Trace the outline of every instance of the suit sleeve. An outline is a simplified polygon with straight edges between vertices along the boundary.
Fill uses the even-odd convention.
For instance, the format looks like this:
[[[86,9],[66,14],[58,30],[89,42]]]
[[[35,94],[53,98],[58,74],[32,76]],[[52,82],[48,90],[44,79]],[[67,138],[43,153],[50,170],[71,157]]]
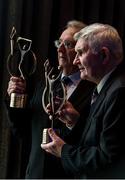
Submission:
[[[62,151],[61,158],[63,166],[65,170],[68,174],[75,175],[82,173],[89,174],[91,174],[113,163],[117,162],[117,160],[121,158],[124,153],[125,149],[125,144],[122,139],[125,137],[124,123],[125,113],[125,88],[121,88],[116,90],[111,94],[107,95],[101,105],[98,111],[98,115],[96,116],[94,120],[94,124],[92,123],[84,138],[82,136],[78,146],[71,146],[67,144],[64,145]],[[95,124],[100,124],[100,126],[96,129],[94,129]]]
[[[31,125],[32,117],[34,112],[33,108],[35,107],[38,108],[36,102],[38,102],[38,97],[41,90],[41,83],[39,83],[36,88],[34,92],[33,97],[32,96],[28,96],[27,103],[26,107],[24,108],[11,108],[9,105],[10,101],[10,97],[7,95],[6,94],[5,101],[5,107],[8,119],[8,122],[11,129],[14,135],[21,137],[25,137],[28,131],[30,132],[31,130]],[[39,98],[40,100],[42,99],[40,98]]]
[[[9,97],[6,97],[5,100],[5,108],[7,116],[8,124],[12,131],[14,135],[15,135],[19,137],[23,137],[24,135],[24,138],[26,134],[24,133],[28,133],[26,132],[30,129],[30,125],[29,120],[31,116],[30,116],[31,114],[29,108],[13,108],[9,107]]]

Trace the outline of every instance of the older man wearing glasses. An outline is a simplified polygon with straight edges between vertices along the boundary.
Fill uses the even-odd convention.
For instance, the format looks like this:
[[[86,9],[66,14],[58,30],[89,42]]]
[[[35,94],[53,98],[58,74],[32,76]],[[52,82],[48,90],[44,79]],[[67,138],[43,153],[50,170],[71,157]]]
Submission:
[[[59,39],[55,41],[55,46],[57,47],[58,57],[59,66],[63,69],[62,77],[61,77],[65,84],[67,91],[67,98],[80,113],[84,113],[84,120],[83,122],[79,122],[71,129],[68,123],[64,124],[57,120],[58,124],[58,128],[60,128],[62,138],[68,143],[72,144],[76,144],[79,137],[82,132],[81,125],[79,125],[82,123],[82,128],[88,114],[90,101],[90,95],[93,89],[94,85],[87,81],[80,80],[80,73],[77,66],[73,65],[73,61],[76,54],[74,48],[76,43],[73,37],[75,33],[79,31],[86,26],[84,23],[77,21],[73,20],[68,22],[66,28],[62,33]],[[68,178],[63,169],[60,160],[50,155],[42,150],[40,146],[41,140],[42,132],[44,128],[49,127],[50,121],[47,114],[43,111],[41,99],[42,99],[42,93],[44,88],[42,81],[37,88],[31,101],[31,105],[29,111],[30,116],[27,121],[29,124],[28,128],[30,128],[30,124],[32,124],[32,143],[30,156],[28,165],[26,173],[26,178],[29,179],[58,178]],[[19,129],[20,130],[24,129],[20,132],[24,134],[25,137],[26,122],[22,120],[25,119],[21,109],[21,114],[18,108],[17,110],[12,108],[8,108],[8,113],[15,129],[20,133]],[[10,96],[12,92],[23,93],[25,90],[25,82],[21,78],[15,77],[11,77],[8,87],[8,95]],[[26,107],[25,110],[26,112]]]

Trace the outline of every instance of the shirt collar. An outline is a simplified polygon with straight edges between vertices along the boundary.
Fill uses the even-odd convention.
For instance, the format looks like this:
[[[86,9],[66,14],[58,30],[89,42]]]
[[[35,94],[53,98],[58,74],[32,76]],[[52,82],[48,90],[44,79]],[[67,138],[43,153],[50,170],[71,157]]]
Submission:
[[[79,71],[77,72],[72,74],[68,76],[72,81],[74,85],[77,85],[80,81],[81,80],[80,76],[80,72]],[[62,74],[61,79],[66,75]]]
[[[115,68],[112,70],[102,78],[100,82],[97,86],[97,91],[99,94],[102,89],[104,85],[108,79],[110,75],[116,68]]]

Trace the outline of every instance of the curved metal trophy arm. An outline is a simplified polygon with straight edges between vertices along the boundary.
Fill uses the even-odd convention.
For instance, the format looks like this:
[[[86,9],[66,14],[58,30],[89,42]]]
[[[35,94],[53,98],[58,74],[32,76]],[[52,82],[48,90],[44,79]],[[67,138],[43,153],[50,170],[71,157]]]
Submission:
[[[44,102],[46,102],[46,97],[48,96],[49,92],[47,95],[47,93],[49,90],[48,75],[48,70],[49,72],[50,68],[49,60],[47,59],[44,64],[45,76],[45,86],[42,97],[42,103],[44,111],[46,112],[46,105],[48,105]],[[49,98],[47,98],[47,99],[48,99]]]
[[[16,30],[14,26],[13,25],[12,30],[10,34],[10,42],[11,50],[10,54],[13,55],[14,51],[14,40],[17,33],[16,34]]]
[[[23,64],[25,54],[29,52],[29,50],[32,54],[33,58],[33,65],[30,72],[29,71],[29,75],[31,75],[35,72],[37,64],[36,57],[34,53],[32,52],[34,51],[31,51],[32,40],[20,37],[17,38],[17,42],[21,55],[21,57],[18,67],[20,74],[20,78],[21,76],[24,80],[25,79],[22,68],[22,62]]]
[[[10,35],[10,53],[7,59],[7,69],[10,75],[13,76],[13,74],[10,67],[11,60],[14,54],[14,49],[16,34],[17,34],[16,31],[15,27],[12,27],[12,29]]]
[[[59,74],[54,80],[54,77],[51,78],[53,79],[48,78],[50,89],[50,98],[49,96],[50,100],[50,103],[52,107],[52,119],[55,118],[53,117],[57,115],[55,114],[59,114],[58,113],[64,104],[66,99],[66,92],[65,87],[61,80],[62,71],[61,73],[61,70]],[[54,84],[56,81],[60,81],[58,82],[60,83],[62,88],[63,96],[61,99],[62,101],[57,109],[55,109],[54,102]]]
[[[51,121],[51,128],[54,128],[54,119],[58,116],[56,116],[64,104],[66,100],[66,92],[65,87],[62,81],[61,80],[62,71],[61,70],[56,78],[54,74],[53,76],[53,71],[54,69],[50,67],[49,60],[47,59],[44,64],[45,74],[45,86],[42,97],[42,101],[43,109],[44,109],[46,113],[47,111],[46,107],[48,103],[51,105],[52,109],[51,115],[49,117]],[[48,129],[46,127],[43,131],[42,143],[48,143],[50,140],[48,133]],[[61,93],[62,97],[60,98],[58,93],[56,96],[57,91],[56,90],[58,84],[59,84],[61,89],[62,95]],[[58,106],[58,108],[56,104],[55,103],[55,98],[57,95],[60,99],[60,102]],[[58,131],[57,129],[56,131]]]
[[[10,46],[11,50],[9,56],[8,54],[7,63],[7,67],[8,71],[11,76],[18,76],[25,80],[26,76],[29,76],[35,72],[37,64],[36,58],[35,54],[31,50],[32,40],[20,37],[17,38],[16,35],[16,31],[15,27],[13,27],[10,34]],[[25,107],[27,96],[26,94],[22,94],[12,93],[11,96],[10,107],[21,108]],[[27,53],[29,56],[29,52],[32,56],[33,62],[32,68],[30,65],[30,69],[28,73],[28,71],[25,71],[25,76],[23,71],[26,69],[25,63],[23,67],[23,62],[27,60]],[[16,66],[17,64],[17,68],[15,68],[15,64]],[[16,74],[15,72],[16,69]],[[12,68],[13,66],[14,68]]]
[[[8,71],[11,76],[15,75],[11,67],[11,65],[15,62],[13,62],[15,57],[16,58],[18,58],[16,56],[17,50],[19,54],[20,52],[20,57],[19,64],[17,60],[17,59],[16,60],[18,65],[17,69],[19,70],[20,76],[21,77],[24,79],[25,79],[23,71],[23,65],[22,67],[23,61],[27,60],[25,58],[25,56],[29,53],[31,53],[32,57],[33,63],[32,67],[30,68],[30,72],[28,72],[28,74],[29,76],[33,74],[36,71],[37,63],[36,57],[34,52],[31,50],[32,40],[25,38],[20,37],[16,38],[16,34],[17,35],[15,27],[13,27],[10,34],[10,48],[11,50],[9,56],[8,54],[7,63],[7,67]],[[15,50],[15,45],[17,45],[17,47]]]
[[[52,109],[51,116],[49,117],[52,121],[53,124],[53,119],[57,117],[56,116],[64,104],[66,99],[66,92],[65,87],[62,81],[61,82],[61,77],[62,73],[61,70],[56,78],[55,75],[52,75],[53,71],[53,68],[50,68],[49,62],[47,59],[45,63],[44,62],[45,74],[45,86],[42,97],[42,104],[45,111],[46,113],[46,106],[48,102],[51,105]],[[55,86],[56,82],[58,84],[59,82],[62,91],[62,95],[61,99],[59,96],[60,99],[60,103],[58,107],[55,107],[55,96],[56,96],[55,94],[56,90]],[[47,103],[46,102],[47,100]]]

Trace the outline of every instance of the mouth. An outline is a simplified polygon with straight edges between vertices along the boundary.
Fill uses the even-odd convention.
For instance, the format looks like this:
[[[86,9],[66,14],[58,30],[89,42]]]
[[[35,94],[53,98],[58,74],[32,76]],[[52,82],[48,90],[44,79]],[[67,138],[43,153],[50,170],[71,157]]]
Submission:
[[[59,53],[58,56],[59,59],[65,59],[65,57],[63,53]]]
[[[65,59],[65,57],[63,56],[59,56],[59,59]]]
[[[85,68],[83,67],[79,67],[79,70],[80,72],[85,70]]]

